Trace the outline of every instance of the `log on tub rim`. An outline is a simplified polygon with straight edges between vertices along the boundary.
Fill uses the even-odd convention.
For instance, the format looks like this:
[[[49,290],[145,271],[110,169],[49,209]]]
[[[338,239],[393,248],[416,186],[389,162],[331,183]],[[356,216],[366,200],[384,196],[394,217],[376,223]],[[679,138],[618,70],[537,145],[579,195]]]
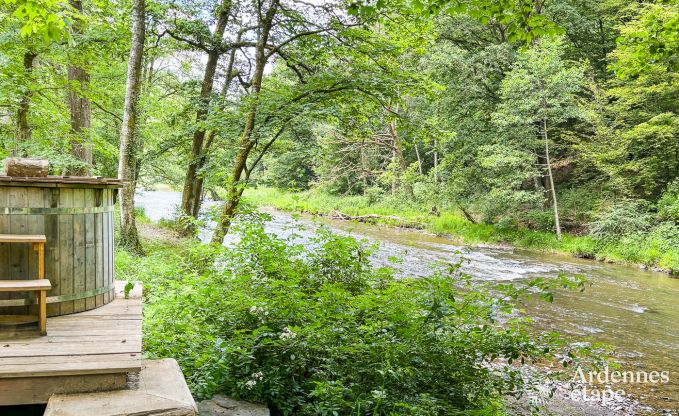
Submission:
[[[4,175],[12,176],[35,177],[44,177],[48,176],[50,163],[47,159],[9,157],[4,160]]]

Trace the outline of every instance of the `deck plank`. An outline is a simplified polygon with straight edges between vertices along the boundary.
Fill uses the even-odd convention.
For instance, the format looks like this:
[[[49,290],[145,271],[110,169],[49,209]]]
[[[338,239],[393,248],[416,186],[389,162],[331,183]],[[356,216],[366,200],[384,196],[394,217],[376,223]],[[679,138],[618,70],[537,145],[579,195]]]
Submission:
[[[139,372],[141,368],[142,316],[141,290],[137,290],[130,299],[118,297],[112,302],[99,308],[69,315],[47,318],[47,336],[40,337],[33,326],[20,326],[0,327],[0,379],[70,376],[97,374],[110,374]],[[116,286],[120,287],[125,282],[116,282]]]

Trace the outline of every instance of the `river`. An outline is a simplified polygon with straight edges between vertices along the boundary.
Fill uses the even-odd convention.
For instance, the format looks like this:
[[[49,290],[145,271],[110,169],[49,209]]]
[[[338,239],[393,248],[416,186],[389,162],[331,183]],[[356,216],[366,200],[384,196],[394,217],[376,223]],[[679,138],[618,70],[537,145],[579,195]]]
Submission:
[[[294,222],[306,228],[303,232],[296,230],[301,239],[308,238],[321,223],[337,231],[357,237],[379,242],[379,251],[373,260],[379,264],[386,263],[391,256],[403,257],[403,262],[397,265],[403,275],[420,276],[430,273],[432,263],[464,260],[463,270],[476,278],[493,281],[518,281],[534,277],[553,277],[563,273],[585,275],[591,285],[583,292],[561,290],[553,303],[542,303],[531,305],[527,312],[536,322],[536,330],[556,330],[576,340],[606,343],[615,349],[614,355],[625,371],[670,371],[669,383],[624,385],[625,392],[633,394],[643,403],[658,409],[667,409],[664,414],[679,414],[679,280],[665,274],[642,270],[635,267],[609,264],[569,257],[508,248],[490,247],[462,247],[445,238],[414,230],[405,230],[372,225],[296,216],[274,211],[266,211],[273,217],[267,226],[267,231],[280,235],[287,235]],[[137,205],[144,208],[147,216],[156,221],[162,218],[172,218],[180,199],[179,192],[141,192],[137,197]]]

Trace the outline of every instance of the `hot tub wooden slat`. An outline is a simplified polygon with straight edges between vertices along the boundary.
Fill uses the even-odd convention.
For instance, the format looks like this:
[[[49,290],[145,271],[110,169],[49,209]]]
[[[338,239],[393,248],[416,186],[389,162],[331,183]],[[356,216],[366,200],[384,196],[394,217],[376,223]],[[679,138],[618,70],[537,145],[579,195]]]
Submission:
[[[95,239],[102,247],[96,250],[95,263],[95,271],[96,287],[102,287],[104,284],[104,265],[103,261],[105,248],[104,249],[103,232],[103,222],[104,214],[100,213],[96,213],[94,221],[95,233]],[[98,307],[104,304],[104,294],[100,294],[95,297],[95,306]]]
[[[73,290],[77,293],[81,293],[86,291],[86,286],[85,282],[87,278],[87,272],[85,268],[85,258],[86,254],[85,241],[85,215],[73,215],[73,239],[74,243],[73,270]],[[85,208],[85,189],[73,189],[73,207]],[[79,299],[73,301],[74,312],[80,312],[85,310],[85,299]]]
[[[45,275],[53,282],[53,288],[48,294],[47,316],[54,316],[87,310],[101,306],[112,300],[113,270],[113,238],[114,196],[117,191],[114,187],[87,186],[83,183],[78,187],[68,187],[64,181],[59,182],[60,187],[41,187],[39,183],[22,182],[28,185],[23,187],[0,180],[0,234],[42,234],[46,235],[45,252]],[[0,273],[10,279],[33,278],[37,275],[37,258],[29,244],[14,247],[0,242]],[[30,314],[34,302],[29,294],[0,294],[0,314]],[[82,182],[100,183],[100,179],[86,179]]]
[[[94,260],[96,242],[94,238],[94,213],[89,213],[84,215],[84,235],[85,253],[84,266],[85,274],[84,285],[85,291],[96,289],[96,264]],[[95,205],[94,192],[85,192],[85,202],[84,204],[86,207]],[[84,305],[84,310],[92,309],[96,306],[95,297],[90,297],[83,299]]]
[[[74,293],[74,271],[73,266],[75,253],[74,248],[73,234],[74,220],[72,215],[60,215],[58,227],[61,265],[60,270],[61,294],[70,293]],[[65,208],[69,208],[73,207],[73,189],[61,189],[59,193],[59,206]],[[68,314],[74,312],[73,301],[65,301],[60,303],[60,314]]]
[[[0,243],[0,276],[10,276],[9,269],[9,252],[10,244],[6,243]],[[0,215],[0,232],[5,233],[9,233],[9,216]],[[8,206],[8,200],[9,194],[5,192],[0,192],[0,206]],[[0,301],[9,299],[9,293],[0,293]]]
[[[22,279],[33,278],[36,275],[30,275],[28,254],[30,249],[27,245],[19,244],[10,244],[9,256],[10,268],[10,277]],[[25,207],[28,203],[28,192],[27,188],[16,188],[14,192],[9,195],[9,207]],[[10,222],[9,234],[28,234],[28,220],[27,216],[22,216]],[[14,307],[9,310],[8,314],[29,314],[28,308],[22,307]],[[31,296],[27,293],[10,293],[9,299],[21,299]]]

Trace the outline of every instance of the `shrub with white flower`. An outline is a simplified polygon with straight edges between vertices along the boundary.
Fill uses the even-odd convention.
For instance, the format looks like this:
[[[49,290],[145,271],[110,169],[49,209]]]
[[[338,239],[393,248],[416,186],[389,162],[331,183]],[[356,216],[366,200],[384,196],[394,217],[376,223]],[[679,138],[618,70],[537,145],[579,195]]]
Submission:
[[[293,339],[296,337],[296,333],[292,331],[287,327],[285,327],[279,336],[280,339],[283,340]]]

